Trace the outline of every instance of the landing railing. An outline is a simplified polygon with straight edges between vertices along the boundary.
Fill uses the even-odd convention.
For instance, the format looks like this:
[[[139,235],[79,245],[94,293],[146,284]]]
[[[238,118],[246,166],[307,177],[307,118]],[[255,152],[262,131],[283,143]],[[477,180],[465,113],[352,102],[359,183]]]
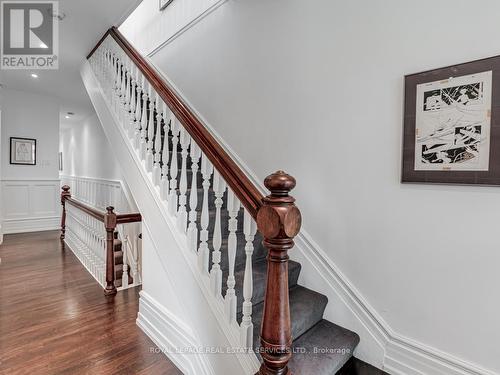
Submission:
[[[67,242],[72,250],[81,262],[99,283],[103,286],[105,295],[113,295],[117,293],[115,265],[115,250],[117,226],[142,221],[140,213],[116,214],[112,206],[107,207],[105,212],[99,210],[71,197],[70,187],[66,185],[62,188],[61,199],[62,208],[61,229],[61,239]],[[127,243],[130,239],[124,238],[122,242],[121,254],[123,267],[120,287],[125,288],[136,284],[138,280],[138,255]],[[129,276],[133,277],[133,284],[129,285]],[[130,263],[131,269],[127,268]]]
[[[239,327],[242,346],[250,349],[253,345],[252,301],[253,285],[252,256],[254,250],[253,241],[258,227],[268,251],[267,283],[261,333],[262,374],[287,374],[292,339],[291,335],[288,287],[288,250],[293,247],[293,238],[300,231],[301,215],[289,193],[295,186],[295,179],[280,170],[265,179],[264,184],[272,193],[265,198],[190,109],[160,75],[130,44],[116,28],[110,28],[89,55],[88,59],[105,99],[152,178],[152,182],[159,187],[160,196],[166,202],[170,214],[176,217],[178,229],[185,233],[189,250],[197,253],[200,272],[208,275],[213,296],[224,304],[227,321]],[[235,263],[237,244],[238,215],[241,205],[244,209],[243,224],[246,258],[244,280],[241,325],[237,321],[238,302],[235,291]],[[227,241],[229,266],[226,295],[222,295],[223,274],[220,263],[222,238],[221,215],[225,192],[229,219]],[[209,216],[209,199],[215,203],[215,217]],[[212,255],[209,248],[209,226],[212,234]]]

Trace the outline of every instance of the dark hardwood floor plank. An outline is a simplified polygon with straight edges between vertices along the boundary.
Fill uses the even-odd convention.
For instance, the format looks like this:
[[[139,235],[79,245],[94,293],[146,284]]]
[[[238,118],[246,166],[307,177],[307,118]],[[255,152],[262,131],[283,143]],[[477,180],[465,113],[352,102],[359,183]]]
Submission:
[[[119,292],[115,297],[105,297],[101,287],[80,263],[70,250],[61,245],[58,232],[41,232],[5,236],[4,242],[0,247],[0,367],[0,374],[23,375],[126,374],[153,374],[172,375],[181,373],[167,357],[155,350],[156,346],[136,325],[139,295],[139,288],[134,288]]]

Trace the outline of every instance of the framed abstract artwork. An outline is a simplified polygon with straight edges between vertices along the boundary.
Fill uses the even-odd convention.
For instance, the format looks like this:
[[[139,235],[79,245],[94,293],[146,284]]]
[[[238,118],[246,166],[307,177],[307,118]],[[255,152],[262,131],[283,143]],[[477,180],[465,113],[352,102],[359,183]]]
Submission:
[[[483,59],[415,74],[407,75],[405,79],[404,127],[403,138],[402,182],[429,183],[500,185],[500,56]]]
[[[167,6],[171,4],[173,0],[159,0],[159,7],[160,11],[164,10]]]
[[[36,165],[36,139],[23,138],[17,137],[10,137],[10,164],[23,165]]]

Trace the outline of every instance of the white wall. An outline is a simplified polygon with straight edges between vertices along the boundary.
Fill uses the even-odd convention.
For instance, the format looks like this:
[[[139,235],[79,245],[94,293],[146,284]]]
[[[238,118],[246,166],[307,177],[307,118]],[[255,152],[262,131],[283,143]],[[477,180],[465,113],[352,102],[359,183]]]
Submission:
[[[190,0],[174,1],[170,4],[163,11],[159,12],[159,2],[155,0],[143,0],[134,11],[132,15],[124,21],[120,27],[120,31],[127,35],[127,39],[144,54],[148,54],[153,50],[158,48],[166,41],[179,34],[181,30],[186,29],[189,25],[193,24],[204,15],[213,10],[224,2],[224,0]]]
[[[121,173],[116,159],[96,114],[93,114],[80,123],[67,123],[62,126],[61,133],[60,149],[63,154],[63,175],[111,180],[121,180]]]
[[[3,89],[0,95],[1,120],[2,126],[0,135],[1,141],[1,158],[2,202],[0,216],[3,221],[3,233],[9,233],[53,229],[58,228],[59,216],[59,206],[58,202],[59,188],[58,162],[59,126],[59,102],[56,98],[12,90]],[[32,166],[9,164],[10,142],[10,137],[18,137],[33,138],[37,139],[36,160],[36,165]]]
[[[296,177],[299,184],[294,192],[303,213],[305,229],[389,325],[398,334],[494,371],[500,372],[499,347],[500,338],[498,286],[500,282],[500,239],[497,228],[500,221],[500,192],[499,188],[428,185],[402,185],[400,181],[403,92],[403,78],[406,74],[495,55],[500,51],[499,3],[494,0],[475,2],[463,0],[420,1],[382,0],[362,1],[230,0],[153,55],[152,59],[173,81],[182,93],[261,179],[276,169],[284,169]],[[139,16],[123,30],[133,37],[144,24]],[[155,47],[144,43],[137,46],[145,52]]]
[[[59,114],[59,103],[57,98],[20,91],[4,89],[1,97],[2,115],[2,130],[1,137],[2,159],[2,179],[58,179]],[[9,148],[10,137],[36,138],[37,142],[36,156],[37,162],[36,166],[16,165],[9,164]]]

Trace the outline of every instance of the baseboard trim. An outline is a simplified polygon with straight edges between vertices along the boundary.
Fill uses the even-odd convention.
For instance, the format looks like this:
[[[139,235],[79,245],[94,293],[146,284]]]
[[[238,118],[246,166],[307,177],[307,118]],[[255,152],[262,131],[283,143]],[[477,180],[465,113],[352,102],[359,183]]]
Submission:
[[[51,216],[49,217],[30,218],[10,219],[4,219],[3,224],[3,234],[7,234],[24,233],[44,231],[56,230],[60,228],[60,216]]]
[[[191,348],[196,348],[199,346],[193,336],[190,329],[181,321],[145,292],[140,291],[139,312],[136,322],[139,327],[144,331],[164,354],[186,375],[199,375],[204,374],[211,375],[215,374],[208,361],[202,354],[188,354],[184,353],[178,349]]]
[[[497,375],[492,371],[482,368],[474,363],[468,362],[399,334],[395,332],[367,301],[348,279],[328,257],[316,243],[311,240],[307,233],[300,233],[296,240],[296,249],[318,270],[318,274],[341,296],[342,300],[369,331],[377,341],[384,349],[383,368],[386,372],[396,375]]]

